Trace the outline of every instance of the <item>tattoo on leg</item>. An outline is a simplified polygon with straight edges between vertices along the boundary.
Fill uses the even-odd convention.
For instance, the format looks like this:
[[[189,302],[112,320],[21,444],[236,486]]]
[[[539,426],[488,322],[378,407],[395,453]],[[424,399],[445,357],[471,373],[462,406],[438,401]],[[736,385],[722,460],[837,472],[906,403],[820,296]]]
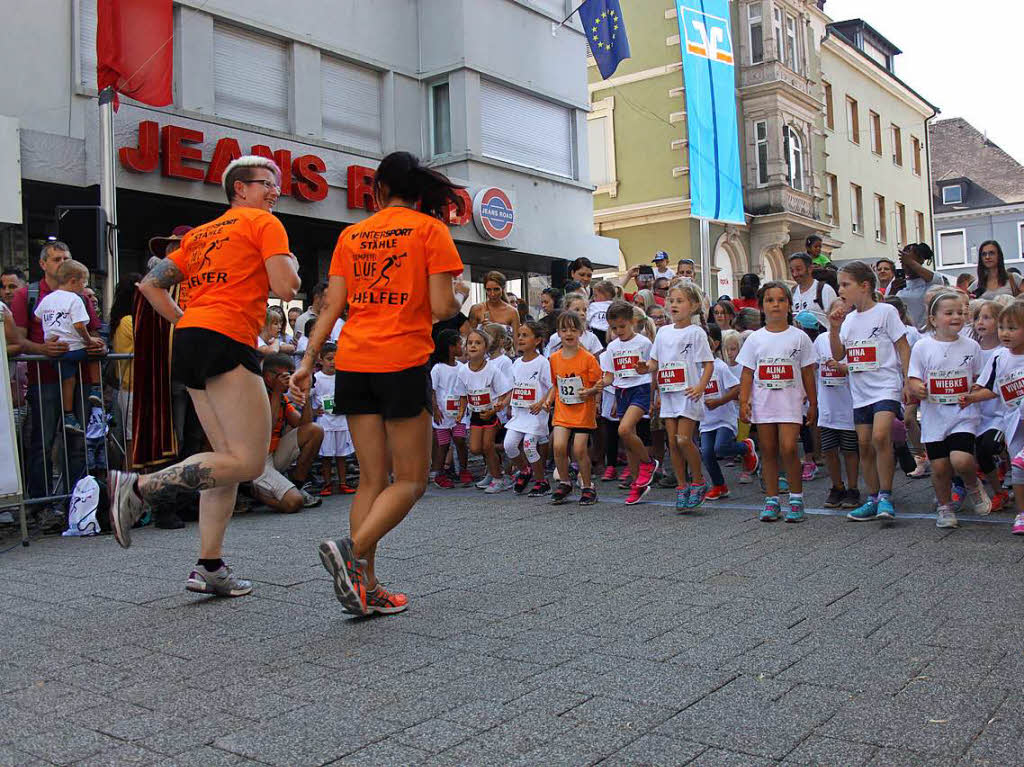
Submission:
[[[175,466],[159,472],[150,477],[143,494],[145,499],[153,504],[173,502],[179,493],[185,493],[210,489],[216,485],[212,475],[212,469],[204,467],[198,464],[188,464],[181,466]]]

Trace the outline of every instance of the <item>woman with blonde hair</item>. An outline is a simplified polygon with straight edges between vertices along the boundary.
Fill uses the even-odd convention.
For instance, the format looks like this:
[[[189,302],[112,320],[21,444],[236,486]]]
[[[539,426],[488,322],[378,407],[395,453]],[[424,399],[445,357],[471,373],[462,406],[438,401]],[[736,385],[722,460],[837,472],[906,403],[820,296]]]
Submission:
[[[633,304],[643,310],[645,314],[653,306],[657,304],[656,297],[652,290],[646,289],[638,290],[633,298]]]

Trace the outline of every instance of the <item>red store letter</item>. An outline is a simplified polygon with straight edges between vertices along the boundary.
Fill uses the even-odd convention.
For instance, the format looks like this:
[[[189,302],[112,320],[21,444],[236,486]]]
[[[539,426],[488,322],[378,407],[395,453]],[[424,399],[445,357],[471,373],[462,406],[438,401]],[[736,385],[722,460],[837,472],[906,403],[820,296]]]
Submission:
[[[313,202],[325,199],[328,193],[328,185],[325,178],[321,174],[326,171],[326,164],[322,159],[314,155],[302,155],[293,161],[292,170],[295,181],[293,185],[294,196],[302,200]]]
[[[147,173],[156,169],[159,162],[159,127],[156,121],[141,121],[138,127],[138,147],[120,147],[119,152],[121,164],[129,170],[140,173]]]
[[[198,131],[171,125],[165,125],[161,131],[162,157],[162,174],[166,176],[199,181],[204,179],[204,173],[202,169],[183,164],[185,160],[202,160],[202,154],[200,149],[186,144],[197,144],[203,142],[203,134]]]
[[[255,145],[251,147],[251,154],[273,160],[277,164],[281,174],[280,184],[282,196],[292,195],[292,165],[291,152],[288,150],[279,150],[272,153],[269,147],[265,145]]]
[[[235,159],[241,157],[241,151],[238,142],[233,138],[222,138],[217,142],[213,156],[208,166],[205,178],[206,183],[221,185],[223,174],[229,163]]]
[[[374,170],[363,166],[352,165],[347,168],[347,206],[351,209],[365,209],[375,213],[377,207],[373,193]]]

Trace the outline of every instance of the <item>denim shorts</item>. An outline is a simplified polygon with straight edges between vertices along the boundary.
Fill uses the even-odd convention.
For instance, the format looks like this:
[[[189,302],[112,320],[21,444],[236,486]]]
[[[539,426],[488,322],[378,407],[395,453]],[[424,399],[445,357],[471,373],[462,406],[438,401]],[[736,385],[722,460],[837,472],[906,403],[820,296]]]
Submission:
[[[855,425],[868,425],[872,424],[876,413],[887,412],[894,413],[896,418],[901,419],[903,412],[901,403],[895,400],[891,400],[887,399],[878,401],[865,406],[854,408],[853,412],[854,422]]]
[[[645,383],[637,386],[625,388],[617,388],[615,393],[616,407],[616,413],[621,420],[630,406],[637,406],[646,414],[650,413],[651,403],[651,386]]]
[[[84,348],[66,352],[53,362],[59,373],[61,380],[65,380],[76,377],[79,371],[80,364],[88,359],[88,351]]]

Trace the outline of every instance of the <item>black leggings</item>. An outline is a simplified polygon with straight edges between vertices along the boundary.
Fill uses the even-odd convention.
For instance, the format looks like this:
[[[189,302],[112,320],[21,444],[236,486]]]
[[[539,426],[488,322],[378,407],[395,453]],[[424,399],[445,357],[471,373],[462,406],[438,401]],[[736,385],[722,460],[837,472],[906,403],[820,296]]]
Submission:
[[[606,466],[617,466],[619,447],[619,437],[618,433],[619,421],[608,419],[602,419],[604,424],[605,444],[605,458]],[[650,419],[642,418],[636,424],[636,433],[645,446],[650,447],[651,443]]]
[[[977,438],[976,445],[976,455],[979,467],[982,471],[987,474],[995,470],[1000,456],[1005,448],[1003,433],[996,429],[990,429]]]

